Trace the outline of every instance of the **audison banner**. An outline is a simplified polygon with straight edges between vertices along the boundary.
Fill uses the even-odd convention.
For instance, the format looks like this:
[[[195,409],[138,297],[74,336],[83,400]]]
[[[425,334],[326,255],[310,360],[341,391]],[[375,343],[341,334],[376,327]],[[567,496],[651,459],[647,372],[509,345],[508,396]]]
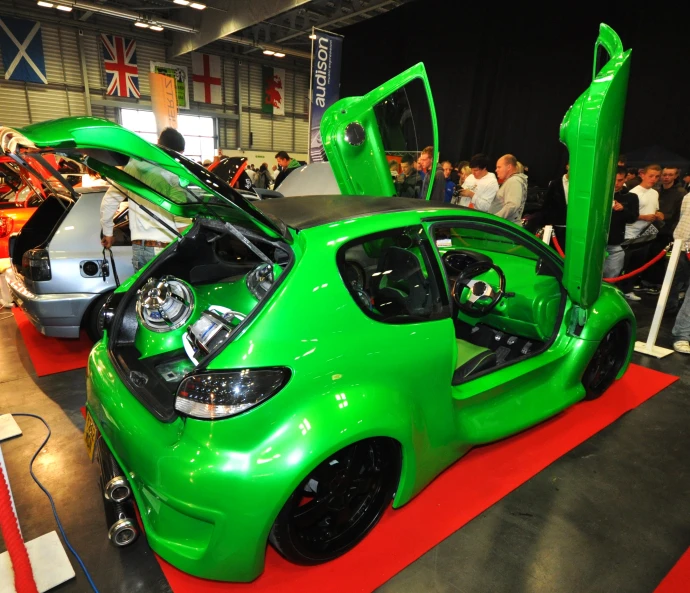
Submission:
[[[320,133],[320,124],[324,111],[332,104],[339,99],[341,60],[343,36],[312,29],[312,66],[310,116],[310,137],[309,148],[310,162],[321,162],[326,160]]]

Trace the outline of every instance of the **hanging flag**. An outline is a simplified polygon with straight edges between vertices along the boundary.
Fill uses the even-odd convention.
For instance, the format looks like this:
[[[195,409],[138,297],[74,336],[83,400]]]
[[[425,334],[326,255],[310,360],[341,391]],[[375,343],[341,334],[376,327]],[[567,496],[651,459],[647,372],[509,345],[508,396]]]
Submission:
[[[217,56],[192,52],[192,76],[194,96],[194,100],[198,102],[212,104],[222,104],[221,79],[221,58]]]
[[[284,102],[285,94],[285,69],[277,68],[262,66],[263,94],[262,111],[265,113],[270,113],[274,115],[285,115],[285,106]]]
[[[41,26],[39,22],[32,21],[10,17],[1,17],[0,22],[0,51],[2,55],[6,80],[16,80],[47,84],[47,80],[41,33]]]
[[[136,40],[113,35],[102,34],[101,38],[104,51],[104,66],[106,74],[106,95],[113,96],[140,98],[138,69],[136,55]]]
[[[310,142],[309,151],[311,162],[323,162],[325,158],[320,131],[320,124],[324,111],[339,98],[341,56],[343,37],[316,29],[312,29],[312,71],[310,117]]]
[[[179,109],[190,109],[188,87],[188,71],[186,66],[180,66],[172,64],[157,62],[150,62],[150,72],[153,72],[166,75],[175,79],[177,94],[177,104]]]

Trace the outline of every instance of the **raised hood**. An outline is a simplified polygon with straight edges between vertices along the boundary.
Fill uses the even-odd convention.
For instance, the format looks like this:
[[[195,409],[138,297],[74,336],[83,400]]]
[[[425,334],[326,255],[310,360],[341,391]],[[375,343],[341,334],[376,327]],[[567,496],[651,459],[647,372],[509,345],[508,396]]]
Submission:
[[[364,96],[343,98],[325,110],[321,123],[320,130],[324,148],[342,195],[397,196],[390,170],[389,159],[398,160],[400,155],[406,153],[418,153],[429,144],[434,147],[434,165],[438,160],[438,136],[436,116],[432,95],[424,65],[419,63],[379,86]],[[396,104],[400,97],[408,101],[397,117],[387,108]],[[430,183],[428,189],[423,199],[428,199],[433,188]]]
[[[586,318],[586,310],[594,304],[600,294],[602,279],[602,270],[611,217],[615,178],[630,65],[630,50],[624,51],[621,41],[615,31],[602,23],[595,47],[592,83],[567,112],[560,127],[560,138],[569,150],[570,178],[568,201],[566,250],[564,284],[572,301],[580,307],[578,324],[582,324]],[[606,63],[598,68],[603,49],[606,53]]]
[[[254,227],[271,237],[290,240],[290,236],[284,224],[277,220],[273,220],[257,210],[239,194],[230,188],[227,183],[201,166],[181,155],[148,142],[136,134],[110,121],[92,117],[70,117],[34,124],[21,129],[0,128],[0,143],[5,154],[44,151],[56,152],[81,160],[104,177],[141,198],[159,206],[177,216],[191,218],[202,216]],[[163,175],[155,175],[163,182],[146,184],[124,172],[124,166],[133,163]]]

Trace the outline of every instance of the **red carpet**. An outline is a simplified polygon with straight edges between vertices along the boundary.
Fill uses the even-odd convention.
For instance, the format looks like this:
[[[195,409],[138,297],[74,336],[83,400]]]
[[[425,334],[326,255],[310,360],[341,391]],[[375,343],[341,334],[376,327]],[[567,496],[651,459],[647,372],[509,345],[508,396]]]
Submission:
[[[579,403],[547,422],[506,440],[473,450],[443,473],[412,501],[399,510],[389,509],[372,533],[352,551],[335,561],[315,567],[300,567],[288,563],[269,546],[264,574],[251,584],[227,584],[195,578],[181,572],[159,558],[159,562],[174,593],[208,592],[238,593],[328,591],[332,593],[371,592],[440,542],[560,457],[675,381],[678,378],[632,364],[625,377],[598,400]]]
[[[22,310],[15,306],[12,311],[38,377],[85,367],[89,353],[93,344],[83,331],[79,339],[66,339],[46,337],[35,329]]]
[[[690,549],[688,549],[656,589],[653,593],[687,593],[690,589]]]

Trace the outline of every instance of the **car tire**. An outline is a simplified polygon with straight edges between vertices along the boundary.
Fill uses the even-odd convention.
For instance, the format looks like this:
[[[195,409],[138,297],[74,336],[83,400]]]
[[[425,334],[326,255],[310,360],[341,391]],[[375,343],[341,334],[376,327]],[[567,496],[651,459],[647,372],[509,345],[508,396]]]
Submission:
[[[627,321],[621,321],[610,329],[599,344],[583,375],[582,382],[585,389],[585,400],[592,400],[601,396],[613,383],[628,357],[632,337],[631,324]]]
[[[100,314],[112,292],[108,292],[101,295],[95,299],[85,316],[83,325],[90,339],[95,342],[99,341],[103,335],[103,328]]]
[[[343,554],[360,542],[379,520],[393,497],[399,480],[401,461],[399,444],[391,439],[379,438],[359,441],[333,454],[311,471],[290,496],[276,519],[269,536],[269,540],[279,553],[293,563],[304,565],[315,565],[331,560]]]

